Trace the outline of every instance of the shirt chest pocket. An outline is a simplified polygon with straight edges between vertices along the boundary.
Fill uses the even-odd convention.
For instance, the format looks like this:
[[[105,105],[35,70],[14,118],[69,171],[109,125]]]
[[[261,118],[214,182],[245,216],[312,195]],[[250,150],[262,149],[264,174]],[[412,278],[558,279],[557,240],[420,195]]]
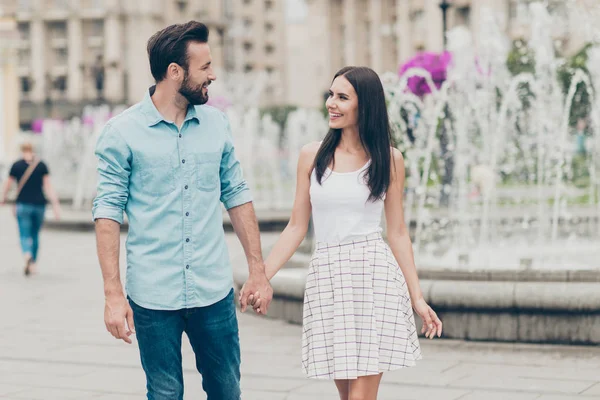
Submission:
[[[141,183],[142,191],[153,196],[163,196],[169,194],[175,190],[176,186],[174,175],[173,158],[169,156],[162,156],[144,160],[140,169]]]
[[[197,188],[202,191],[213,191],[220,185],[220,169],[221,153],[200,153],[196,155],[196,180]]]

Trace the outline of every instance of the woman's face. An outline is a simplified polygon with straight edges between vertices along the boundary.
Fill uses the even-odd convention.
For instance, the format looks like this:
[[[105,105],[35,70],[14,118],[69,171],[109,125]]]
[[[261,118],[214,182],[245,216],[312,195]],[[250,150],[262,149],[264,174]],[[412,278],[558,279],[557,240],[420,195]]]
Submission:
[[[338,76],[333,82],[330,89],[328,98],[326,102],[326,107],[329,113],[329,127],[333,129],[342,129],[358,125],[358,97],[351,83],[343,76]]]

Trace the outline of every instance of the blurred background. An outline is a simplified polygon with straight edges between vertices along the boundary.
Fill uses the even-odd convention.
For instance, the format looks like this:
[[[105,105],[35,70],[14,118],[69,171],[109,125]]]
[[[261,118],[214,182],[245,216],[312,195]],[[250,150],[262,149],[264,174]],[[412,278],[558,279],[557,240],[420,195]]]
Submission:
[[[65,210],[62,222],[48,219],[49,252],[71,241],[89,250],[76,256],[84,264],[95,266],[90,208],[95,192],[96,161],[93,152],[97,136],[108,119],[141,100],[152,81],[145,46],[150,35],[170,24],[197,20],[209,25],[211,51],[218,78],[211,87],[209,104],[226,112],[231,122],[237,153],[254,196],[266,252],[287,222],[293,201],[297,158],[302,145],[323,138],[328,128],[324,105],[331,79],[345,65],[368,65],[380,75],[385,90],[394,143],[404,154],[407,174],[404,205],[419,272],[427,299],[444,319],[446,339],[560,344],[572,346],[552,359],[539,355],[551,349],[530,347],[531,352],[495,347],[464,348],[479,354],[478,365],[457,368],[471,377],[466,390],[416,392],[443,398],[562,399],[549,392],[594,398],[600,394],[597,377],[573,371],[568,383],[557,383],[569,368],[556,365],[558,359],[574,371],[593,370],[600,365],[600,355],[588,348],[577,353],[574,345],[600,344],[600,245],[600,68],[600,1],[591,0],[0,0],[0,183],[4,180],[23,140],[31,140],[48,165]],[[310,236],[273,282],[276,297],[271,315],[290,322],[300,323],[304,278],[313,243]],[[485,380],[492,376],[511,376],[512,359],[542,369],[534,386],[508,380],[526,393],[502,394],[503,383]],[[429,375],[452,387],[458,377],[448,360],[464,357],[460,349],[408,376],[413,386]],[[16,259],[18,254],[13,223],[6,212],[1,226],[0,249]],[[6,264],[0,290],[21,294],[21,277]],[[499,393],[467,393],[480,384]],[[235,269],[236,283],[244,283],[244,266]],[[480,367],[498,361],[502,371]],[[84,274],[64,266],[61,273]],[[21,304],[24,311],[42,301]],[[244,260],[238,245],[231,253]],[[227,234],[230,246],[236,246],[233,234]],[[587,353],[589,364],[576,364]],[[85,304],[98,304],[98,295]],[[99,285],[99,275],[88,281]]]
[[[95,193],[95,160],[92,152],[97,134],[107,119],[140,100],[152,81],[146,54],[146,40],[165,25],[197,19],[211,28],[210,44],[219,80],[212,86],[210,104],[228,113],[245,173],[255,194],[257,209],[287,212],[291,208],[297,155],[303,144],[323,137],[327,129],[324,102],[333,73],[345,65],[368,65],[380,74],[385,87],[396,146],[403,151],[407,164],[406,219],[413,222],[417,255],[423,249],[423,263],[498,265],[494,251],[509,244],[515,256],[501,262],[503,267],[583,265],[598,255],[590,241],[598,238],[598,113],[595,89],[599,79],[591,64],[600,61],[597,23],[600,6],[595,0],[444,0],[162,0],[120,2],[115,0],[1,0],[2,59],[0,177],[4,177],[22,138],[32,138],[54,173],[59,196],[75,210],[87,210]],[[566,239],[574,250],[556,254],[547,244]]]

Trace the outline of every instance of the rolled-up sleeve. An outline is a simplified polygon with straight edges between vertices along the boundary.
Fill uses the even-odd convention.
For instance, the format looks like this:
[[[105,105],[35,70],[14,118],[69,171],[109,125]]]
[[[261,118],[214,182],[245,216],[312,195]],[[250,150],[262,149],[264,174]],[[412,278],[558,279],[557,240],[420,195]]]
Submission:
[[[94,200],[92,212],[94,221],[101,218],[111,219],[121,224],[123,223],[123,212],[127,203],[129,194],[129,179],[131,171],[131,152],[129,147],[116,129],[109,123],[105,127],[97,142],[95,153],[98,160],[98,165],[97,169],[98,173],[97,194]]]
[[[241,164],[235,155],[233,140],[230,126],[228,118],[223,113],[223,118],[227,126],[225,143],[221,160],[220,170],[221,192],[221,201],[227,210],[252,201],[250,190],[243,176]]]

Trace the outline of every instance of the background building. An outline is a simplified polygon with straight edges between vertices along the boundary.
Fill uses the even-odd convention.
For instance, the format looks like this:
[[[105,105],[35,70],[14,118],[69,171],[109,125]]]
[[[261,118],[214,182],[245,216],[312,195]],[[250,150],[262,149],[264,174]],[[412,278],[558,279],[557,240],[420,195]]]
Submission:
[[[283,61],[284,39],[283,0],[232,0],[210,1],[172,0],[134,0],[125,2],[117,0],[4,0],[2,14],[16,19],[20,38],[18,45],[18,70],[20,93],[21,125],[27,125],[34,119],[46,116],[62,118],[80,114],[84,105],[92,103],[131,104],[139,101],[147,87],[153,82],[147,61],[146,44],[149,37],[158,30],[170,24],[184,22],[195,19],[206,23],[211,30],[210,43],[215,65],[218,73],[264,71],[271,76],[262,104],[282,103],[283,99],[276,96],[275,87],[282,87],[285,76],[285,66]]]
[[[3,0],[2,14],[16,20],[20,37],[18,44],[18,83],[22,126],[26,126],[34,119],[49,116],[63,118],[80,114],[84,105],[99,102],[132,104],[138,101],[152,81],[146,54],[146,42],[152,34],[166,25],[195,19],[205,22],[211,29],[210,45],[219,77],[234,76],[253,80],[257,73],[265,73],[268,78],[260,99],[260,106],[295,105],[305,107],[320,107],[333,73],[344,65],[369,65],[379,73],[398,70],[398,66],[421,50],[440,51],[443,47],[441,0],[86,0]],[[448,30],[461,24],[475,31],[482,7],[492,7],[502,29],[512,38],[527,38],[529,30],[528,0],[448,0]],[[559,16],[554,37],[566,54],[579,50],[584,44],[576,16],[567,16],[567,1],[549,0],[551,12]],[[475,46],[481,45],[474,34]],[[575,0],[583,3],[597,0]]]
[[[262,105],[271,106],[285,104],[286,52],[285,0],[226,0],[222,3],[227,5],[228,20],[233,22],[228,26],[225,47],[226,51],[225,66],[226,72],[233,72],[237,75],[246,74],[250,77],[258,73],[264,72],[267,76],[267,81],[261,101]]]
[[[16,45],[18,38],[16,21],[12,18],[0,15],[0,177],[6,172],[3,170],[7,162],[15,157],[14,144],[14,139],[17,135],[19,129],[18,122],[19,109],[18,104],[18,93],[16,59]]]
[[[442,0],[305,0],[308,11],[305,21],[297,26],[290,25],[294,32],[293,47],[290,51],[288,70],[292,82],[297,79],[317,83],[310,87],[306,84],[296,83],[297,92],[302,95],[302,104],[319,105],[334,73],[345,65],[364,65],[372,67],[378,73],[397,71],[399,66],[420,51],[441,51],[443,47]],[[530,21],[528,6],[529,0],[448,0],[447,29],[462,25],[472,30],[475,46],[486,45],[478,42],[476,31],[482,8],[487,7],[492,9],[501,29],[512,39],[527,39],[530,32]],[[576,15],[568,15],[568,2],[561,0],[550,0],[550,12],[558,18],[553,37],[564,53],[569,54],[580,50],[585,43],[582,28],[578,23]],[[595,0],[576,0],[583,4]]]

